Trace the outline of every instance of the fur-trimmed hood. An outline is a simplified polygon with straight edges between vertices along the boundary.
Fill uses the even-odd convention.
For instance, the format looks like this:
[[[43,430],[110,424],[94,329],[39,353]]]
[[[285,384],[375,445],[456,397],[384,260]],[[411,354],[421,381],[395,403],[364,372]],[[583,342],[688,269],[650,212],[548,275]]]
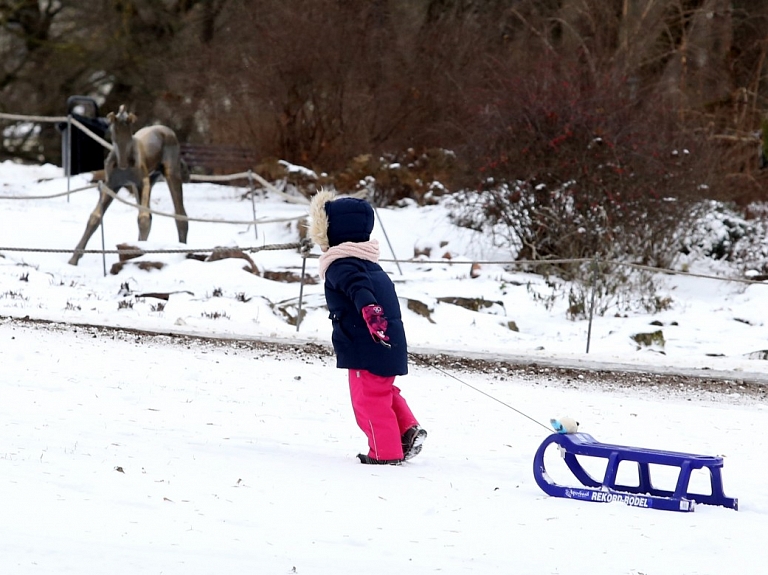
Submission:
[[[328,249],[329,245],[328,236],[328,217],[325,208],[326,203],[330,202],[336,196],[332,192],[325,190],[319,190],[313,197],[310,204],[308,234],[311,240],[324,251]]]
[[[332,192],[325,190],[320,190],[312,199],[310,204],[308,233],[313,242],[325,251],[329,248],[345,242],[365,242],[369,240],[374,224],[374,213],[372,208],[366,200],[344,196],[335,196]]]

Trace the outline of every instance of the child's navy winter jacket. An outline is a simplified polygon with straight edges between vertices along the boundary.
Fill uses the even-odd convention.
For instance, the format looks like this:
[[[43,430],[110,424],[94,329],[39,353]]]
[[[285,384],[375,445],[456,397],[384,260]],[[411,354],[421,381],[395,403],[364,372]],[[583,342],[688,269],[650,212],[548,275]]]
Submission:
[[[380,376],[394,376],[407,374],[407,346],[399,304],[393,282],[377,263],[352,257],[335,260],[325,272],[325,296],[333,326],[332,341],[337,358],[337,368],[363,369]],[[386,334],[392,347],[388,348],[374,341],[360,312],[363,307],[373,303],[381,305],[388,322]]]

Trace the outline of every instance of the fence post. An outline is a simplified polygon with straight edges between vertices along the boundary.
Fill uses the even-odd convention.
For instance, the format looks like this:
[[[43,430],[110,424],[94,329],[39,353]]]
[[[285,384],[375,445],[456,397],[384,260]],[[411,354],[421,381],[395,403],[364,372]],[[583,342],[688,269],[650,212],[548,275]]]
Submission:
[[[370,205],[372,205],[380,225],[386,241],[392,254],[394,260],[400,274],[402,277],[403,273],[400,266],[399,261],[394,251],[385,228],[382,221],[377,208],[372,200]]]
[[[591,292],[588,325],[588,331],[586,349],[586,353],[588,354],[590,349],[590,345],[595,298],[596,286],[598,270],[599,256],[596,255],[592,263],[593,270]]]
[[[296,327],[298,333],[302,319],[302,311],[303,295],[306,270],[306,262],[313,245],[310,239],[304,238],[301,242],[300,252],[302,257],[302,266],[300,282],[300,290],[298,304]]]
[[[250,192],[252,207],[252,212],[254,223],[254,229],[255,239],[258,243],[258,233],[256,221],[255,195],[253,172],[250,168],[247,173],[248,175],[248,179]]]
[[[70,185],[72,165],[72,129],[73,127],[71,114],[67,114],[66,149],[66,160],[63,162],[67,180],[67,203],[70,203]]]
[[[104,222],[103,218],[104,214],[102,212],[102,220],[100,224],[101,233],[102,253],[103,275],[105,278],[107,274],[106,267],[105,233],[104,230]]]

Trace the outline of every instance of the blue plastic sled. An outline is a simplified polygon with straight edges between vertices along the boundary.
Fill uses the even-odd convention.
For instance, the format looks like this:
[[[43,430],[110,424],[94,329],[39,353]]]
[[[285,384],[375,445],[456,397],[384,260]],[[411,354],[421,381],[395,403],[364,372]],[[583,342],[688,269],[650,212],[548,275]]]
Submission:
[[[546,438],[537,451],[534,459],[533,468],[535,480],[542,490],[551,496],[596,502],[608,502],[619,501],[631,506],[686,512],[694,511],[696,503],[722,506],[738,510],[738,499],[724,496],[721,475],[722,457],[691,454],[599,443],[587,433],[564,434],[554,433]],[[544,454],[548,446],[554,443],[558,445],[568,467],[584,487],[567,487],[554,483],[547,473],[544,463]],[[670,491],[654,488],[651,481],[649,464],[672,466],[680,469],[675,490]],[[711,478],[711,494],[688,493],[688,489],[692,470],[708,468]],[[604,458],[608,460],[603,481],[597,481],[582,466],[576,455]],[[639,480],[637,485],[618,485],[616,480],[619,464],[623,460],[637,463]]]

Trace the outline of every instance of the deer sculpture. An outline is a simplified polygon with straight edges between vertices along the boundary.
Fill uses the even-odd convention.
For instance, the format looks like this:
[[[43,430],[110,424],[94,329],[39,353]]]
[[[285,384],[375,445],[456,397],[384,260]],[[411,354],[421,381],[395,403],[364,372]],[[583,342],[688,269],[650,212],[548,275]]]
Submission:
[[[188,222],[183,204],[182,175],[182,164],[178,139],[170,128],[160,125],[144,127],[133,133],[133,125],[137,118],[121,105],[117,113],[111,112],[107,115],[113,146],[105,161],[105,176],[106,186],[116,193],[123,187],[129,188],[140,206],[149,208],[151,188],[160,175],[164,177],[170,190],[175,212],[178,238],[181,243],[187,243]],[[104,214],[113,200],[112,196],[102,189],[97,206],[90,215],[83,235],[68,263],[72,265],[77,265],[89,240],[102,221]],[[148,210],[138,210],[139,241],[147,240],[150,232],[152,216]]]

